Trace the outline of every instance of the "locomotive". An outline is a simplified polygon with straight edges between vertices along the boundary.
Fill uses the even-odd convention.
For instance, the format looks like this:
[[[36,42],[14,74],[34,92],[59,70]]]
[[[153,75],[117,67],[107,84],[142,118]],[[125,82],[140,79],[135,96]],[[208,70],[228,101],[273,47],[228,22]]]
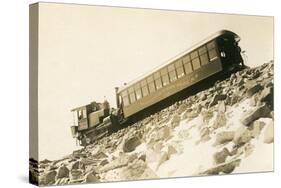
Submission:
[[[151,71],[143,76],[120,87],[115,87],[117,109],[111,108],[109,104],[106,100],[102,103],[93,102],[89,104],[71,110],[74,114],[75,123],[71,128],[73,138],[76,138],[80,146],[85,146],[92,143],[101,138],[135,121],[139,118],[144,117],[152,113],[156,109],[161,109],[164,104],[168,104],[167,101],[175,101],[179,99],[180,94],[186,97],[186,93],[199,83],[208,83],[210,79],[216,78],[220,75],[227,75],[236,70],[241,69],[245,66],[241,54],[241,49],[239,46],[240,37],[234,32],[226,30],[221,30],[193,46],[189,49],[171,59],[156,69]]]

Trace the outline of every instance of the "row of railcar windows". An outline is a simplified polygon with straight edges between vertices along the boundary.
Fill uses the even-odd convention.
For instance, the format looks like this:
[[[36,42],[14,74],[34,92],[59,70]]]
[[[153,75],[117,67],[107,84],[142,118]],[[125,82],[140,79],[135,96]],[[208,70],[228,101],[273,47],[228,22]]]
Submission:
[[[133,86],[126,90],[121,93],[122,98],[124,106],[127,106],[142,98],[147,96],[151,93],[164,87],[180,78],[181,78],[185,75],[187,75],[195,70],[196,70],[210,62],[211,62],[218,58],[215,40],[205,45],[201,46],[200,48],[188,54],[156,72],[149,76],[145,79],[137,83]]]

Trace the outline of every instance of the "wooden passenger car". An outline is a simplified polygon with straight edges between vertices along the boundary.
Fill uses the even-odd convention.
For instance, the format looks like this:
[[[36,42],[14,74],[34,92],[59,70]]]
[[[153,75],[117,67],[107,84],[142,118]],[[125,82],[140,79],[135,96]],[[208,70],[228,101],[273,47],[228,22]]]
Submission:
[[[172,59],[160,67],[143,76],[137,80],[131,82],[119,88],[116,93],[117,97],[117,105],[122,111],[124,118],[128,118],[133,115],[189,87],[200,81],[205,79],[217,73],[224,71],[228,71],[236,65],[243,64],[243,61],[240,52],[240,47],[237,45],[240,39],[238,35],[230,31],[222,30],[194,46],[188,50]]]

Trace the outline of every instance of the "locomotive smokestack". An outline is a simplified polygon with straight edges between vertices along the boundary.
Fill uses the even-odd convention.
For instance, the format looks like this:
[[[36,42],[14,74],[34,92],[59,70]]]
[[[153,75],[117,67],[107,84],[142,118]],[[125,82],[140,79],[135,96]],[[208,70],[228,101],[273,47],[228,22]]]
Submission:
[[[117,108],[119,108],[120,107],[120,103],[118,93],[119,87],[115,87],[116,101]]]

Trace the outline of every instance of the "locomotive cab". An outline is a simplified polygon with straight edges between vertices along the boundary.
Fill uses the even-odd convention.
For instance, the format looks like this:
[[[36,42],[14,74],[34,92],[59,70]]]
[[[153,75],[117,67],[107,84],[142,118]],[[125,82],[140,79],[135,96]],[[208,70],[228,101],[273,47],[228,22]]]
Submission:
[[[73,138],[77,138],[82,135],[83,132],[91,128],[97,127],[100,123],[102,123],[105,118],[109,116],[110,110],[109,104],[106,100],[104,103],[99,103],[93,102],[87,105],[76,108],[71,110],[72,113],[73,111],[73,126],[71,127],[72,133]]]

